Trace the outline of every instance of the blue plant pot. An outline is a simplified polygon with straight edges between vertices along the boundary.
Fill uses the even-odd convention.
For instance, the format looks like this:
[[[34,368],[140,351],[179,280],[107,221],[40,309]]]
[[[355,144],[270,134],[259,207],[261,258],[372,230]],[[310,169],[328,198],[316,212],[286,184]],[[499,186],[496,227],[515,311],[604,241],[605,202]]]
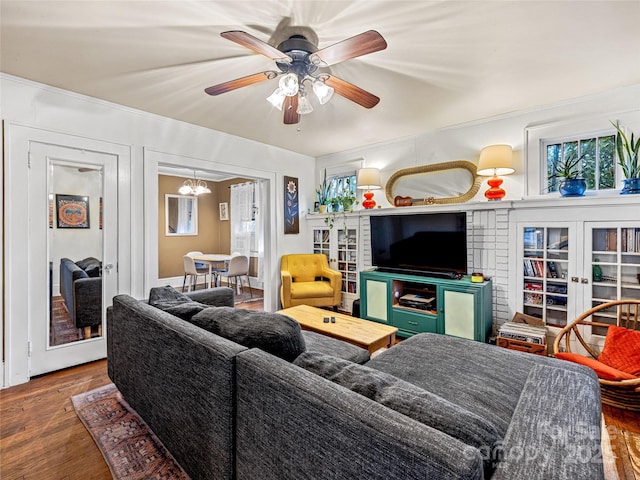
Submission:
[[[623,187],[620,194],[640,194],[640,178],[630,178],[623,180]]]
[[[584,196],[586,189],[586,180],[579,178],[577,179],[566,179],[560,183],[559,188],[560,193],[562,197],[569,197]]]

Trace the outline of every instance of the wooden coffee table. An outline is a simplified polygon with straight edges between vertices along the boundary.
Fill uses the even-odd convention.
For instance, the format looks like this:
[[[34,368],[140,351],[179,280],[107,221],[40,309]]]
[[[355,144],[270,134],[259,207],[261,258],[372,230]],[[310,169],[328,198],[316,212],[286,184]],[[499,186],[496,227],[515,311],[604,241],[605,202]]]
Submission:
[[[277,312],[288,316],[299,322],[302,329],[313,331],[342,340],[368,350],[370,354],[383,347],[390,347],[394,344],[397,328],[337,313],[306,305],[300,305],[281,310]],[[335,323],[324,323],[324,317],[336,319]]]

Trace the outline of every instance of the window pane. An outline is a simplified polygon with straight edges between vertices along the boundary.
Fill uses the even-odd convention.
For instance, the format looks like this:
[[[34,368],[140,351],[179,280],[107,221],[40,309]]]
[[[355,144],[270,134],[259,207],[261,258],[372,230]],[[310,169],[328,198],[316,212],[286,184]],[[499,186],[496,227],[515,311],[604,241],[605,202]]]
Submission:
[[[596,138],[591,138],[593,139],[582,140],[580,144],[580,154],[584,155],[581,161],[581,166],[582,176],[586,181],[588,189],[595,189],[596,183]]]
[[[559,179],[553,175],[557,174],[556,173],[555,165],[556,165],[560,158],[562,150],[562,144],[555,144],[553,145],[548,145],[547,148],[547,192],[557,191],[558,189]]]
[[[615,189],[615,135],[610,136],[602,137],[599,138],[599,184],[598,189]]]

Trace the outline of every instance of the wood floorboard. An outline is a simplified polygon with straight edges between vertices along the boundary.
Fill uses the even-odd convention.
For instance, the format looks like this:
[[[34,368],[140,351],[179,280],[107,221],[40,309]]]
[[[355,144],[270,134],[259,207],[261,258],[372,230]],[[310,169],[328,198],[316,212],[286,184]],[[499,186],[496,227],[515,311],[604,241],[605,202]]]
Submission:
[[[111,474],[99,450],[84,426],[78,418],[71,403],[71,396],[88,391],[109,383],[106,359],[33,378],[28,383],[0,391],[0,480],[111,480]],[[604,406],[605,423],[640,436],[640,414]],[[619,448],[617,452],[621,457],[618,462],[619,480],[640,480],[640,453]],[[263,310],[263,301],[256,301],[237,305],[238,307],[253,310]]]

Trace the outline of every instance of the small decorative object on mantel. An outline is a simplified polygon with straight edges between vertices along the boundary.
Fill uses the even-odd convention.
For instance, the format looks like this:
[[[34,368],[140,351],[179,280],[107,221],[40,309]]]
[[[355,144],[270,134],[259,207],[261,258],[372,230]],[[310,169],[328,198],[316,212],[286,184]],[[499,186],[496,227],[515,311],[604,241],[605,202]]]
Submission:
[[[612,123],[617,131],[615,142],[618,156],[618,162],[622,169],[625,178],[623,181],[623,187],[620,194],[636,194],[640,193],[640,160],[639,156],[640,146],[640,137],[636,140],[633,132],[629,138],[624,130],[619,124],[619,122]]]

